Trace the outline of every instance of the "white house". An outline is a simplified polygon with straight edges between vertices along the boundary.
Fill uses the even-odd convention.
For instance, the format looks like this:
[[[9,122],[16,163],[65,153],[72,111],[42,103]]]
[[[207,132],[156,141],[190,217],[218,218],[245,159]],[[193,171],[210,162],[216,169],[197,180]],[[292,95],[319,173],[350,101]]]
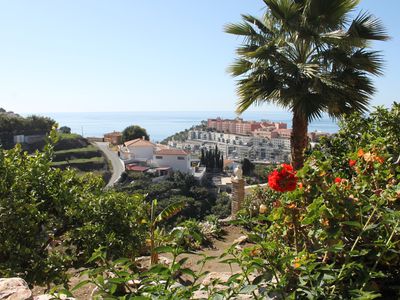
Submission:
[[[175,171],[180,171],[186,173],[191,171],[190,159],[190,155],[182,149],[162,149],[154,152],[152,163],[159,167],[171,167]]]
[[[137,139],[125,142],[124,144],[119,147],[120,155],[121,159],[126,160],[132,160],[146,162],[152,159],[156,146],[155,144],[142,138],[143,139]]]

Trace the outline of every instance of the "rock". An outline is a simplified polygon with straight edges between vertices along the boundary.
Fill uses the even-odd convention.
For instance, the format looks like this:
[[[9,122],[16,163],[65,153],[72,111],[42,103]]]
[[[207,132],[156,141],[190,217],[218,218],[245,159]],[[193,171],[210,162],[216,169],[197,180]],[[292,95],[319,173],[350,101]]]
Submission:
[[[243,235],[239,237],[233,241],[233,244],[237,244],[239,245],[246,242],[248,239],[248,237],[244,235]]]
[[[150,256],[142,256],[135,259],[135,262],[139,264],[141,268],[146,268],[147,270],[150,266]],[[172,264],[172,260],[168,258],[163,256],[159,256],[158,261],[159,264],[170,265]]]
[[[64,296],[66,295],[59,295],[55,294],[55,295],[54,295],[45,294],[41,295],[34,297],[34,300],[50,300],[54,299],[69,300],[75,300],[75,298]]]
[[[0,278],[0,300],[31,300],[32,298],[32,293],[27,284],[26,281],[20,278],[14,277],[16,278]]]
[[[202,282],[202,285],[207,286],[211,284],[212,284],[212,282],[217,280],[218,281],[222,283],[225,282],[227,282],[229,278],[233,275],[231,272],[211,272],[206,275]]]
[[[191,299],[209,299],[209,293],[207,291],[201,290],[199,290],[194,292]]]
[[[219,219],[218,222],[219,222],[221,226],[226,226],[230,224],[230,222],[232,222],[235,218],[232,216],[228,216],[227,218],[223,219]]]

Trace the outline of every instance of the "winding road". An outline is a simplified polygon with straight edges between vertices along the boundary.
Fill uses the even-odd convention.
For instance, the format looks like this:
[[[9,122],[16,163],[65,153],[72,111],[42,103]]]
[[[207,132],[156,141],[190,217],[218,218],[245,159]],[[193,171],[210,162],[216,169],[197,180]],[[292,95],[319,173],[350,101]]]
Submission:
[[[95,142],[94,144],[103,152],[110,161],[112,165],[113,171],[112,176],[106,186],[108,187],[112,186],[125,170],[123,164],[119,158],[116,152],[110,150],[108,146],[108,142]]]

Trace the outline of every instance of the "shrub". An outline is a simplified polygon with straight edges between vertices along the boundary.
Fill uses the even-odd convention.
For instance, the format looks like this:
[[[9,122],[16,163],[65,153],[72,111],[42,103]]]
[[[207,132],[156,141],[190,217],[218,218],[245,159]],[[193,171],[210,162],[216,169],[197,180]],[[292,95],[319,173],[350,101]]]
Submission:
[[[221,219],[226,218],[231,214],[231,199],[228,193],[219,193],[216,200],[214,205],[211,208],[211,213]]]
[[[0,150],[0,277],[21,276],[31,284],[38,283],[65,283],[67,279],[66,271],[71,267],[79,267],[99,245],[107,245],[110,257],[122,255],[134,255],[139,252],[144,243],[147,214],[146,205],[141,196],[132,196],[112,191],[103,191],[103,181],[98,177],[88,174],[80,177],[74,170],[63,171],[52,167],[53,146],[49,143],[43,151],[29,155],[22,151],[19,145],[10,150]],[[56,136],[53,130],[50,140],[54,143]]]
[[[122,193],[117,193],[112,191],[103,192],[97,196],[83,199],[69,212],[74,221],[74,226],[68,233],[66,238],[75,249],[75,256],[80,262],[84,262],[89,259],[95,249],[101,246],[106,247],[108,258],[126,257],[131,258],[143,253],[148,227],[147,223],[149,206],[145,203],[143,195],[129,195]]]
[[[244,211],[242,215],[242,221],[255,232],[250,237],[257,245],[248,252],[237,253],[239,261],[244,265],[251,265],[256,257],[265,262],[254,269],[269,278],[272,273],[276,280],[266,280],[267,290],[279,291],[283,297],[296,298],[355,298],[372,299],[377,297],[396,298],[400,296],[397,283],[400,279],[400,259],[398,254],[400,250],[400,168],[398,163],[400,132],[400,107],[396,102],[391,110],[379,108],[368,117],[357,115],[348,116],[341,124],[341,129],[335,137],[323,139],[319,147],[311,153],[302,169],[297,172],[299,184],[295,190],[275,192],[269,189],[254,192],[253,199],[260,200],[263,205],[262,213],[253,218]],[[247,207],[247,211],[255,212],[259,203],[252,201]],[[259,192],[261,199],[255,195]]]

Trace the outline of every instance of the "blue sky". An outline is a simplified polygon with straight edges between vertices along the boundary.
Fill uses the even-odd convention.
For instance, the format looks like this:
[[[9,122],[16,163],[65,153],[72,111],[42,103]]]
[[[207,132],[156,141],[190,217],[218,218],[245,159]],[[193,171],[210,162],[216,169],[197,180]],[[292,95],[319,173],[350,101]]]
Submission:
[[[226,23],[239,21],[241,12],[261,15],[263,7],[262,0],[209,0],[195,1],[173,0],[168,1],[156,0],[148,1],[128,0],[0,0],[0,107],[22,113],[30,112],[117,111],[166,111],[219,110],[234,111],[237,98],[235,92],[235,81],[225,71],[235,56],[234,52],[241,40],[222,32]],[[399,22],[400,0],[363,0],[359,6],[382,19],[392,38],[390,42],[376,44],[375,48],[383,50],[386,61],[385,77],[375,79],[378,90],[371,105],[388,105],[399,98],[400,59],[398,53],[400,49],[400,26]],[[270,111],[278,108],[265,106],[253,109]]]

